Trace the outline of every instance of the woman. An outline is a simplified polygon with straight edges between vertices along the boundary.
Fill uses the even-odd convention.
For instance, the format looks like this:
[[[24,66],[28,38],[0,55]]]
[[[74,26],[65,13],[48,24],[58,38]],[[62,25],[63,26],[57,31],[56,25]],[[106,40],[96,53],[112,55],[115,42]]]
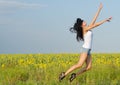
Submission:
[[[96,20],[103,6],[102,7],[102,3],[101,3],[98,10],[93,19],[90,25],[87,26],[87,23],[83,20],[79,18],[77,18],[76,22],[72,28],[70,28],[71,33],[72,32],[75,32],[76,33],[76,37],[77,41],[84,41],[84,43],[82,47],[82,50],[81,55],[77,64],[74,65],[65,72],[62,72],[59,76],[59,81],[60,81],[67,75],[74,70],[79,68],[82,67],[83,63],[84,65],[84,61],[86,63],[86,67],[85,67],[82,69],[77,73],[72,73],[70,79],[69,79],[71,83],[78,75],[79,75],[83,73],[84,72],[88,71],[91,67],[92,65],[91,66],[92,62],[91,52],[92,42],[93,34],[91,30],[96,27],[101,25],[102,24],[106,22],[108,22],[113,18],[111,17],[96,23]]]

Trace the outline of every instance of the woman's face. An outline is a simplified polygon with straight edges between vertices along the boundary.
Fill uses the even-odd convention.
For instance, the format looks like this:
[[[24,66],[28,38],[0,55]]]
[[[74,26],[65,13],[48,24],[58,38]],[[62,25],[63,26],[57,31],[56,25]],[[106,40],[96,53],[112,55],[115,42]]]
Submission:
[[[83,20],[82,27],[84,27],[88,24],[84,21]]]

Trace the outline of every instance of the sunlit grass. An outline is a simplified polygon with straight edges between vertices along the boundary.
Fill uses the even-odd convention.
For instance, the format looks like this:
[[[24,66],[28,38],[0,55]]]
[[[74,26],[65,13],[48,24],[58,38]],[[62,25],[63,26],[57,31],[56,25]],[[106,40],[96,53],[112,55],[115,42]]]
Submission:
[[[12,54],[14,55],[8,54],[1,54],[0,57],[0,85],[68,85],[70,84],[68,80],[69,80],[70,75],[69,75],[60,83],[58,80],[58,76],[62,71],[66,71],[69,67],[73,65],[77,62],[79,58],[79,54]],[[82,74],[74,80],[71,84],[74,85],[120,85],[120,54],[93,54],[92,57],[93,57],[92,60],[93,61],[91,70],[83,74]],[[79,70],[79,69],[75,71],[75,72]]]

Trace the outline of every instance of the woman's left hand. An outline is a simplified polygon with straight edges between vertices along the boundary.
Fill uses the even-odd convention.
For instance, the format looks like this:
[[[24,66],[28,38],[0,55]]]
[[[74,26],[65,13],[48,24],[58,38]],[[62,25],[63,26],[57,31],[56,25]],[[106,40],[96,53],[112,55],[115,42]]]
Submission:
[[[106,21],[111,22],[109,21],[113,18],[112,17],[108,17],[110,18],[106,19]]]

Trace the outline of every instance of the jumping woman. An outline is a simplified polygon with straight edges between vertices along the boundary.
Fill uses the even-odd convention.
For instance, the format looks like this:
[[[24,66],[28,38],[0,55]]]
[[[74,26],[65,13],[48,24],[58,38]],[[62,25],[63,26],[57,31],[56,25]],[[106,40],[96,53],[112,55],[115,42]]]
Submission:
[[[81,53],[78,63],[74,65],[65,72],[62,72],[59,76],[59,80],[60,82],[71,72],[81,67],[82,67],[83,64],[86,63],[86,67],[82,68],[79,72],[75,73],[72,73],[70,78],[69,79],[71,83],[76,77],[84,72],[89,71],[87,70],[91,69],[92,63],[91,51],[93,36],[92,29],[96,27],[101,25],[102,24],[106,22],[111,22],[109,21],[113,18],[111,17],[110,17],[106,19],[99,22],[96,22],[96,18],[97,19],[100,12],[103,6],[101,2],[99,8],[94,17],[91,23],[89,24],[91,25],[87,25],[87,23],[83,20],[79,18],[78,17],[73,27],[69,29],[71,30],[69,31],[76,33],[76,37],[77,41],[82,41],[84,42],[81,49],[82,52]]]

